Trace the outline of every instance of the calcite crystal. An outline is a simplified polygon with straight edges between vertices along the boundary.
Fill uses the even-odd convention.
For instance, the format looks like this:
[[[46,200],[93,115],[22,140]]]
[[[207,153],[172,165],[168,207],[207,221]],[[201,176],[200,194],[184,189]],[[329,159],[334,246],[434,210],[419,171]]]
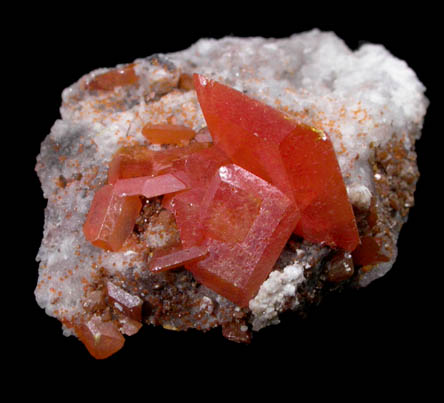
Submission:
[[[397,239],[414,201],[413,195],[418,177],[414,142],[419,139],[428,103],[423,85],[405,62],[394,57],[382,45],[366,44],[352,52],[336,34],[314,30],[279,39],[225,37],[221,39],[202,39],[188,49],[134,60],[131,64],[97,69],[82,77],[62,93],[61,115],[40,147],[36,168],[47,203],[43,239],[37,258],[40,263],[38,283],[35,292],[38,304],[63,324],[64,334],[77,336],[95,358],[105,358],[122,348],[126,337],[138,332],[142,323],[178,330],[222,328],[222,334],[232,341],[249,342],[254,331],[279,322],[280,313],[289,310],[299,313],[328,293],[343,289],[364,287],[390,270],[397,256]],[[235,135],[226,145],[231,161],[211,145],[221,140],[205,117],[193,83],[193,73],[221,83],[314,129],[317,136],[329,135],[356,224],[360,240],[344,247],[317,238],[306,239],[302,230],[285,240],[277,239],[280,253],[269,274],[260,280],[257,291],[233,302],[221,291],[205,285],[205,273],[218,273],[221,266],[235,267],[243,258],[241,251],[237,262],[222,259],[212,267],[211,244],[231,242],[241,249],[242,241],[257,239],[251,229],[259,218],[254,185],[246,194],[227,185],[227,171],[246,183],[265,182],[261,185],[272,196],[281,191],[266,182],[267,178],[251,178],[242,161],[267,171],[266,142],[257,143],[264,160],[254,161],[253,149],[243,144],[243,153],[236,155]],[[214,186],[213,202],[230,200],[220,215],[207,208],[207,228],[202,232],[195,224],[205,205],[203,186]],[[116,196],[121,206],[131,204],[131,229],[117,225],[123,210],[106,208]],[[269,218],[288,215],[285,207],[268,207]],[[214,241],[195,247],[201,237],[210,234]],[[88,221],[88,213],[97,208],[99,220]],[[322,224],[316,221],[321,213],[320,207],[312,214],[316,229]],[[227,206],[246,213],[238,218],[227,210]],[[238,282],[247,284],[248,273],[241,274]],[[299,184],[297,166],[291,178]],[[261,203],[274,201],[263,193]],[[252,243],[265,245],[260,237]],[[304,176],[305,190],[311,181]],[[219,172],[219,180],[209,174]],[[270,150],[278,150],[277,146],[270,144]]]

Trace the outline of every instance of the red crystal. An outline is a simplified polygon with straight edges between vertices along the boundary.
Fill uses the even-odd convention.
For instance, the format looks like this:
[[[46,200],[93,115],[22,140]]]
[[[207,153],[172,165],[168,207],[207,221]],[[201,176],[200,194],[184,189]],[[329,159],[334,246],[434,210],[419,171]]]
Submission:
[[[117,87],[123,86],[127,86],[135,84],[139,81],[139,78],[135,72],[134,67],[134,63],[123,67],[110,70],[102,74],[97,75],[88,82],[86,86],[88,90],[95,90],[110,91]]]
[[[107,358],[115,353],[123,347],[125,340],[115,324],[109,321],[105,323],[99,316],[93,316],[90,320],[75,327],[76,333],[78,337],[83,343],[93,357],[97,359],[103,359]]]
[[[208,143],[199,143],[195,142],[183,147],[177,147],[155,152],[153,152],[153,171],[152,175],[157,175],[162,173],[167,172],[173,167],[174,162],[179,161],[190,156],[194,153],[198,152],[202,150],[207,148],[212,145]]]

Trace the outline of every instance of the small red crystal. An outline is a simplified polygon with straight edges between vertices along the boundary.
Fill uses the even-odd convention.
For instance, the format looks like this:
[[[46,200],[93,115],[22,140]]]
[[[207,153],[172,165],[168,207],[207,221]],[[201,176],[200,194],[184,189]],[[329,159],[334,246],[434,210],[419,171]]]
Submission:
[[[191,263],[201,259],[207,255],[208,251],[204,248],[197,246],[193,246],[185,249],[181,248],[172,248],[172,250],[159,250],[155,252],[148,266],[149,270],[155,273],[164,271],[179,267],[185,264]]]
[[[88,90],[95,90],[110,91],[117,87],[123,86],[127,86],[135,84],[139,81],[139,78],[135,72],[134,67],[134,63],[123,67],[110,70],[107,72],[98,75],[93,78],[85,85]]]
[[[153,152],[153,171],[152,175],[157,175],[165,172],[169,172],[175,162],[186,158],[193,154],[209,147],[212,144],[206,143],[199,143],[195,142],[183,147],[177,147],[155,152]]]
[[[353,251],[352,255],[354,264],[361,266],[370,265],[378,263],[390,261],[391,257],[390,252],[384,251],[383,244],[383,239],[381,238],[369,236],[366,236],[361,238],[361,244]]]
[[[173,144],[178,145],[182,144],[187,143],[194,138],[196,134],[193,129],[182,125],[162,124],[155,124],[147,123],[142,129],[142,133],[145,138],[151,143],[156,144]]]
[[[85,222],[83,226],[83,231],[86,239],[94,245],[107,250],[118,251],[122,246],[132,232],[137,218],[140,212],[142,205],[138,196],[126,197],[121,197],[115,194],[113,185],[105,185],[96,192]]]
[[[142,317],[142,300],[137,296],[129,293],[120,287],[109,281],[106,283],[106,287],[108,298],[114,303],[114,307],[125,315],[132,319],[137,321],[141,321]]]
[[[125,340],[115,324],[110,321],[106,322],[97,316],[93,316],[90,320],[75,327],[76,333],[78,337],[83,343],[93,357],[97,359],[103,359],[107,358],[115,353],[123,347]]]

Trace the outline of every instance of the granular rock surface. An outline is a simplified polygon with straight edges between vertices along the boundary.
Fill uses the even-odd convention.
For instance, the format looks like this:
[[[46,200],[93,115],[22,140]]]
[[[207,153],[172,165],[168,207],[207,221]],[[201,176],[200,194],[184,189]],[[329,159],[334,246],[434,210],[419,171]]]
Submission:
[[[131,65],[97,69],[80,78],[62,93],[61,115],[42,144],[36,167],[47,203],[42,243],[36,259],[40,262],[38,283],[35,292],[37,303],[51,316],[61,321],[66,335],[82,336],[82,326],[99,318],[127,336],[137,332],[140,322],[176,330],[221,328],[224,336],[238,342],[250,342],[253,332],[279,321],[279,314],[288,310],[302,312],[308,307],[321,301],[322,295],[348,287],[363,287],[388,272],[396,260],[398,235],[414,202],[414,192],[419,173],[416,165],[415,142],[419,139],[428,102],[424,95],[425,89],[407,63],[394,57],[381,45],[367,44],[352,52],[335,34],[313,30],[282,39],[244,38],[202,39],[188,49],[175,53],[154,55],[135,60]],[[191,273],[181,268],[154,275],[145,268],[153,251],[175,242],[178,236],[174,220],[162,207],[159,198],[143,200],[143,209],[133,232],[120,252],[110,252],[94,247],[83,237],[82,226],[96,190],[106,183],[108,164],[119,147],[143,144],[155,151],[168,147],[147,143],[141,132],[146,123],[184,125],[207,137],[206,125],[190,80],[192,73],[200,73],[231,86],[269,105],[293,115],[305,123],[326,131],[332,141],[357,221],[361,239],[369,248],[350,254],[292,237],[283,251],[272,272],[248,307],[242,309],[194,280]],[[109,283],[121,289],[121,294],[140,298],[140,319],[131,318],[120,302],[109,296]],[[104,89],[99,77],[119,68],[121,82]]]

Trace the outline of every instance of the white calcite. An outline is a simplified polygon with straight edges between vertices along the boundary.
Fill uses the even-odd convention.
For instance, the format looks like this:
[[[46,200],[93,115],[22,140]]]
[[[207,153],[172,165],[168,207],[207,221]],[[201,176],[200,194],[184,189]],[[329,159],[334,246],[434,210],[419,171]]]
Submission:
[[[249,307],[253,315],[252,325],[254,330],[259,330],[267,325],[279,323],[278,315],[284,308],[284,304],[290,299],[292,299],[292,309],[298,304],[298,300],[293,298],[295,296],[298,285],[304,281],[304,266],[295,262],[294,264],[286,266],[281,272],[277,270],[270,273],[269,278],[262,284],[256,297],[249,302]]]
[[[84,288],[102,265],[115,274],[131,265],[136,271],[141,269],[143,261],[137,250],[111,254],[93,247],[85,241],[81,229],[95,190],[106,179],[106,164],[120,145],[132,142],[145,142],[140,130],[146,122],[163,123],[168,119],[196,130],[206,126],[194,91],[183,92],[176,89],[180,74],[198,72],[227,84],[325,131],[332,140],[351,202],[362,208],[368,208],[374,189],[373,173],[368,161],[374,147],[386,143],[394,133],[410,150],[412,139],[419,139],[428,101],[424,95],[425,88],[405,62],[394,57],[381,45],[365,44],[355,51],[350,50],[335,34],[314,30],[282,39],[244,38],[202,39],[186,50],[158,56],[163,62],[153,64],[151,58],[135,60],[135,71],[140,75],[141,87],[129,92],[124,88],[116,88],[112,94],[88,94],[81,85],[96,75],[108,70],[102,68],[86,75],[63,92],[61,116],[42,145],[37,164],[37,170],[48,205],[45,215],[44,237],[37,258],[40,262],[39,279],[35,294],[38,303],[51,316],[68,319],[83,309]],[[270,323],[276,323],[279,314],[290,297],[294,297],[298,286],[304,281],[303,266],[296,261],[280,271],[273,272],[250,304],[253,328],[257,330]],[[390,269],[393,260],[362,278],[362,286],[367,284]],[[158,246],[162,239],[153,232],[146,240]],[[60,176],[67,182],[60,187]]]

